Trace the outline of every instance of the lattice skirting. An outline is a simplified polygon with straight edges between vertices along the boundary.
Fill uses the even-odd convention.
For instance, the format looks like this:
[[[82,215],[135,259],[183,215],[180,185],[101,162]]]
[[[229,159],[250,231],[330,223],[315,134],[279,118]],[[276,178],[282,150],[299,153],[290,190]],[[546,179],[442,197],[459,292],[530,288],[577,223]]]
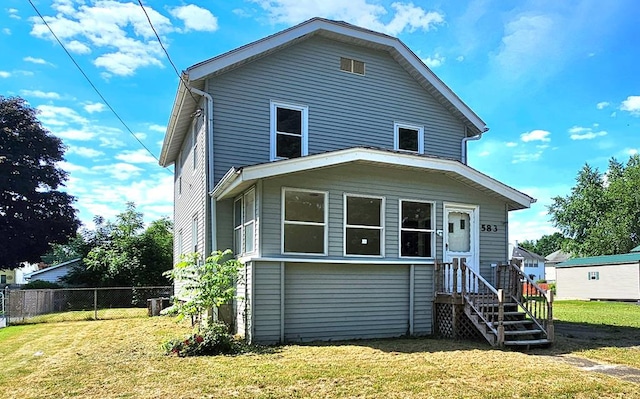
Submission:
[[[460,339],[483,340],[482,336],[466,315],[464,311],[463,305],[459,305],[444,303],[435,303],[436,311],[435,330],[437,335],[441,337],[453,339]]]

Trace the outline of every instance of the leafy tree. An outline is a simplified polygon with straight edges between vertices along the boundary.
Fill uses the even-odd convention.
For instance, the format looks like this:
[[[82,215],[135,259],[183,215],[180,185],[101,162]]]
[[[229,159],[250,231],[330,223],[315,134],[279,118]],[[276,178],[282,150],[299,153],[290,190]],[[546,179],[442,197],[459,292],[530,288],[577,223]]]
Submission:
[[[56,163],[64,159],[64,147],[60,139],[52,135],[41,124],[36,117],[36,110],[32,108],[22,98],[0,96],[0,243],[0,259],[4,268],[14,269],[22,262],[38,262],[41,255],[49,250],[50,244],[65,243],[75,234],[80,224],[72,204],[75,198],[57,189],[64,184],[68,174],[58,167]]]
[[[551,235],[543,235],[540,239],[536,240],[526,240],[519,243],[519,246],[531,252],[533,252],[544,257],[556,251],[561,249],[563,243],[566,239],[561,233],[557,232]]]
[[[90,243],[86,241],[85,236],[87,234],[85,230],[80,230],[83,232],[79,232],[71,238],[67,244],[54,244],[51,246],[51,250],[41,257],[42,261],[46,264],[51,265],[62,263],[71,260],[79,258],[84,258],[92,248]]]
[[[563,242],[563,250],[581,256],[592,256],[625,253],[640,243],[640,191],[640,156],[634,154],[625,166],[614,159],[610,161],[607,173],[603,174],[586,164],[578,174],[576,184],[572,189],[571,194],[565,197],[555,197],[549,210],[553,223],[570,239]]]
[[[145,230],[143,220],[143,214],[136,210],[135,204],[128,203],[125,211],[117,215],[115,222],[106,221],[100,217],[93,218],[97,228],[92,232],[85,232],[84,239],[86,244],[90,249],[83,258],[83,264],[72,269],[63,281],[71,285],[104,286],[132,286],[165,285],[170,281],[162,274],[172,268],[172,249],[173,245],[172,224],[168,219],[160,219],[153,222]]]

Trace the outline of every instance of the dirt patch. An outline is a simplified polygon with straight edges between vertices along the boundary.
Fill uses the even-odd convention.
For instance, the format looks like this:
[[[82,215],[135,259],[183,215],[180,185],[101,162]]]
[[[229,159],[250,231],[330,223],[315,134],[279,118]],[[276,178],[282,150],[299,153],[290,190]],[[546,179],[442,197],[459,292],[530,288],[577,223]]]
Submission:
[[[599,363],[591,360],[579,357],[567,355],[560,355],[551,358],[562,361],[583,370],[600,373],[615,377],[623,380],[640,384],[640,369],[625,366]]]

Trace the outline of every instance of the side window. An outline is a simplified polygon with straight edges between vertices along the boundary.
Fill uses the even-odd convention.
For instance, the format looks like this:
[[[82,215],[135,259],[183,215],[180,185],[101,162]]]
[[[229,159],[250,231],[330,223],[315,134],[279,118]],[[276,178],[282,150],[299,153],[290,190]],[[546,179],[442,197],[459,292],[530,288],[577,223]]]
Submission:
[[[195,215],[192,220],[192,252],[197,253],[199,248],[198,247],[198,236],[199,232],[198,219],[197,215]]]
[[[384,206],[384,198],[378,197],[368,197],[351,195],[345,194],[345,223],[344,227],[345,247],[345,255],[383,256],[384,218],[383,214]]]
[[[179,229],[176,239],[176,249],[177,253],[179,256],[183,254],[183,233],[182,228],[180,231]]]
[[[401,216],[400,227],[400,257],[418,257],[429,258],[434,257],[434,211],[435,207],[433,203],[427,202],[408,201],[400,200],[400,212]]]
[[[240,195],[234,202],[234,253],[237,255],[252,253],[255,251],[255,228],[256,210],[255,189],[253,188]]]
[[[394,123],[394,149],[396,150],[412,152],[420,154],[424,154],[424,128],[421,126],[417,126],[399,123]]]
[[[282,253],[318,254],[327,255],[327,208],[328,194],[324,192],[296,189],[283,189],[282,222]]]
[[[271,147],[270,151],[272,160],[294,158],[304,156],[308,154],[308,107],[271,102]]]
[[[194,171],[195,171],[197,167],[198,157],[198,125],[199,117],[197,117],[193,123],[192,130],[192,138],[191,140],[193,144],[192,159],[192,166]]]
[[[599,280],[599,272],[597,271],[591,271],[593,272],[588,272],[588,279],[591,280]]]

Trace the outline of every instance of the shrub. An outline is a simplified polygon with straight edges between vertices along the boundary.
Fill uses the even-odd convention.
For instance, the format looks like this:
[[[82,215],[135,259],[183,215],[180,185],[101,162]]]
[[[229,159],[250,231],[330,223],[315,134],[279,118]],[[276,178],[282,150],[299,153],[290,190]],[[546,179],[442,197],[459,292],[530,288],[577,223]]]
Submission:
[[[180,357],[227,354],[233,354],[238,353],[241,349],[240,342],[234,340],[234,338],[229,334],[227,326],[221,323],[212,323],[207,326],[196,328],[193,333],[183,339],[172,339],[163,343],[163,348],[167,355],[175,354]]]
[[[42,280],[34,280],[22,286],[21,289],[55,289],[64,288],[59,284],[50,282]]]

